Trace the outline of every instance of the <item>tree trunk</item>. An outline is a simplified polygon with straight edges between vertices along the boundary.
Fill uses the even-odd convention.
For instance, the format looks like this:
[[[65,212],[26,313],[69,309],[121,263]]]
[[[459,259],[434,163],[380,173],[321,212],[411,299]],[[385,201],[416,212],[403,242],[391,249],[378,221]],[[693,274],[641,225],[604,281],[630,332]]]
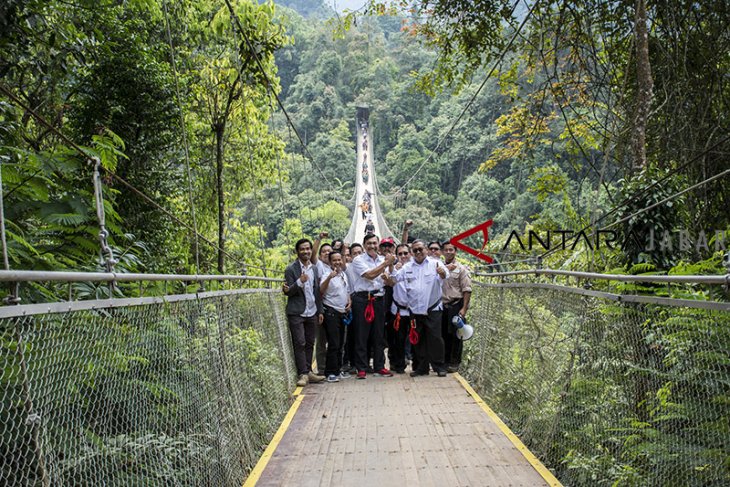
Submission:
[[[214,127],[216,142],[216,187],[218,207],[218,261],[217,269],[219,274],[224,274],[224,260],[225,238],[225,210],[223,186],[223,140],[225,128],[225,123],[217,123]]]
[[[649,110],[652,98],[653,83],[649,58],[648,33],[647,23],[646,0],[636,0],[635,25],[634,29],[636,49],[637,88],[634,120],[634,128],[632,140],[633,152],[633,166],[635,170],[640,170],[646,167],[647,163],[646,154],[646,128],[648,120]]]

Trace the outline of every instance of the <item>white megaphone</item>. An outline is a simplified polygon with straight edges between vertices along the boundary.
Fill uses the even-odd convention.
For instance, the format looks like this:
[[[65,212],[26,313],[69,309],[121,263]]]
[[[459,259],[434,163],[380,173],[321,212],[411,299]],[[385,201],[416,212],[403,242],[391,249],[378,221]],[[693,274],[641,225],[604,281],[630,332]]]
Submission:
[[[456,327],[456,333],[457,337],[463,341],[470,339],[473,335],[474,331],[473,327],[465,322],[465,321],[461,316],[457,314],[452,320],[452,324]]]

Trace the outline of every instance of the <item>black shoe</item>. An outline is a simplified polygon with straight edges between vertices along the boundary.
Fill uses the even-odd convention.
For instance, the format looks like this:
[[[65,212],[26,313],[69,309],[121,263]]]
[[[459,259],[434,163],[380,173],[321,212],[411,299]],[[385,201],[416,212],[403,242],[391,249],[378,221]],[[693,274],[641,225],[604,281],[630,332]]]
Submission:
[[[444,370],[438,370],[437,373],[438,377],[445,377],[447,376],[447,372]]]
[[[429,375],[429,372],[427,371],[423,372],[417,371],[412,371],[411,373],[410,371],[410,376],[413,377],[421,376],[425,376]]]
[[[459,371],[459,366],[457,365],[451,365],[446,368],[446,372],[451,373],[455,373]]]
[[[397,368],[399,369],[393,369],[393,373],[394,372],[398,374],[403,374],[405,373],[405,369],[401,369]]]

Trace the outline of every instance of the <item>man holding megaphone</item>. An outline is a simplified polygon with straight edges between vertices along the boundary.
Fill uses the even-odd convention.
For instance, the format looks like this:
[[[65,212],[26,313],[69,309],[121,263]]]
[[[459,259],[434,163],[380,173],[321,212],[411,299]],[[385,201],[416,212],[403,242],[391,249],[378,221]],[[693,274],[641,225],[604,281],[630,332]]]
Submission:
[[[470,274],[467,268],[456,261],[456,247],[449,241],[442,243],[442,253],[444,257],[446,266],[450,272],[449,277],[443,281],[443,301],[444,307],[442,325],[442,333],[445,349],[445,364],[449,373],[458,372],[462,358],[463,344],[462,340],[467,339],[463,333],[460,337],[456,332],[464,332],[466,314],[469,308],[470,298],[472,290]]]

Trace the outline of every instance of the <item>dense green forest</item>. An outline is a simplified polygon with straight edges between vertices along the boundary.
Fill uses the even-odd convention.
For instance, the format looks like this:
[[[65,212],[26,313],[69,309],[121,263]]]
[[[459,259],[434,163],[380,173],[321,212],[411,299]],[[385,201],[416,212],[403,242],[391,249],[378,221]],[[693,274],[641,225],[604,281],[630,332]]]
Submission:
[[[93,165],[70,144],[101,158],[107,225],[118,271],[195,272],[197,246],[200,272],[264,272],[256,266],[279,269],[290,259],[292,241],[327,229],[334,238],[346,234],[353,206],[355,106],[369,106],[382,208],[394,231],[407,217],[415,220],[412,235],[443,240],[491,217],[490,249],[499,251],[511,233],[602,227],[700,182],[697,188],[617,225],[624,246],[596,251],[584,245],[550,254],[551,267],[625,269],[642,262],[645,269],[719,272],[722,252],[715,231],[728,232],[728,178],[703,182],[727,169],[730,46],[727,2],[672,2],[648,7],[643,18],[633,2],[538,3],[421,1],[413,9],[371,2],[364,10],[336,15],[320,1],[233,2],[234,20],[225,1],[166,2],[137,0],[108,2],[4,1],[0,42],[0,152],[10,266],[19,269],[101,269],[92,183]],[[646,250],[648,230],[672,232],[673,246]],[[678,250],[677,232],[683,228],[693,237],[690,248]],[[296,130],[289,125],[274,96],[276,92]],[[695,245],[701,232],[707,233],[707,246]],[[193,223],[201,236],[193,239]]]
[[[584,242],[547,254],[542,265],[552,268],[621,273],[727,274],[721,262],[730,238],[730,118],[730,7],[727,1],[484,1],[462,0],[371,1],[359,11],[335,13],[320,0],[5,0],[0,3],[0,177],[8,268],[19,270],[74,270],[118,272],[276,275],[293,257],[293,242],[326,230],[334,238],[345,236],[354,204],[356,106],[368,106],[381,206],[392,230],[413,218],[412,236],[443,240],[492,218],[488,252],[507,262],[502,268],[533,267],[515,240],[558,230],[586,231]],[[95,474],[109,484],[240,485],[289,406],[293,372],[280,292],[257,291],[126,307],[3,318],[0,353],[3,423],[1,479],[13,485],[50,467],[46,483],[88,484]],[[730,478],[728,289],[721,286],[593,283],[618,294],[614,300],[580,285],[546,291],[547,277],[530,276],[540,284],[528,289],[476,286],[469,320],[479,332],[466,346],[463,375],[542,461],[569,485],[727,485]],[[86,283],[56,285],[33,282],[19,286],[22,303],[106,297],[111,287]],[[136,283],[112,287],[120,297],[181,291]],[[598,229],[615,229],[620,246],[595,248],[586,243]],[[96,200],[102,199],[108,238],[102,238]],[[723,303],[663,301],[666,296]],[[4,284],[0,299],[17,291]]]

